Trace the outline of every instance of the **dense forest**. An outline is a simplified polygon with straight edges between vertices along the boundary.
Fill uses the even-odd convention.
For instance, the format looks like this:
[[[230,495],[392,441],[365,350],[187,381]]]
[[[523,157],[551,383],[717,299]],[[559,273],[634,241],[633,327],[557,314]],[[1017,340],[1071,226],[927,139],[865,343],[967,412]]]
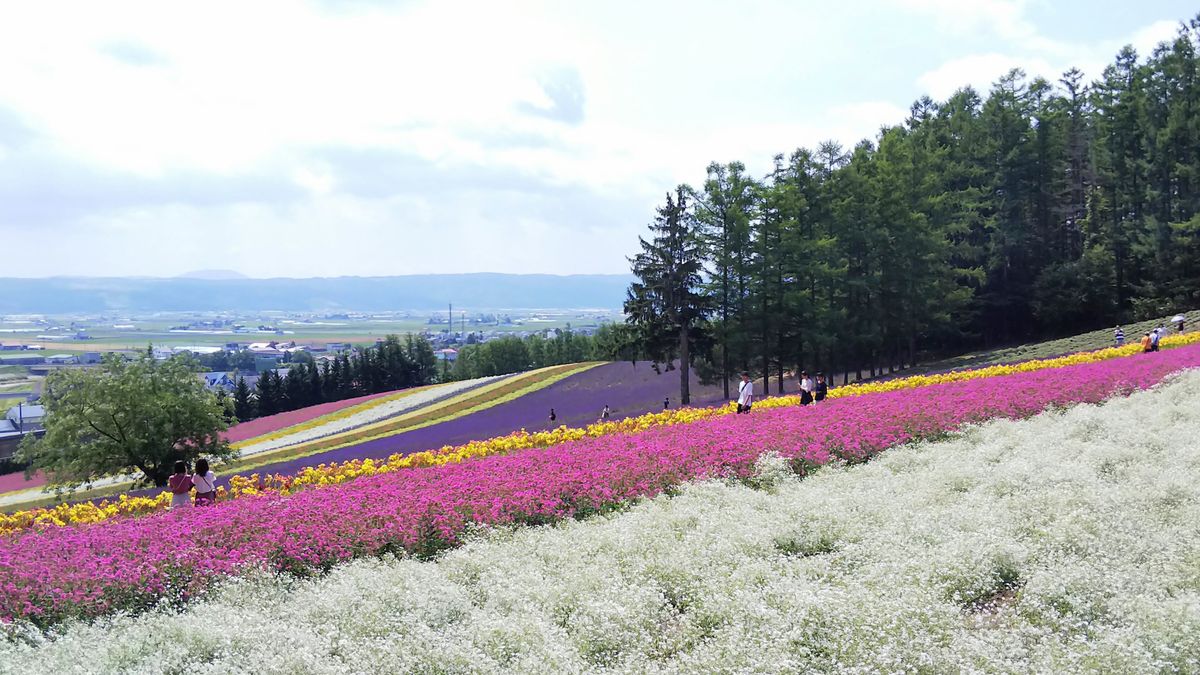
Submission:
[[[666,197],[632,266],[637,279],[629,290],[626,311],[642,345],[656,360],[668,362],[685,353],[702,373],[725,379],[743,369],[768,379],[794,367],[874,374],[931,355],[1076,332],[1200,306],[1200,82],[1197,57],[1200,18],[1181,25],[1176,37],[1143,59],[1127,46],[1093,83],[1073,68],[1055,83],[1014,70],[996,81],[986,96],[968,87],[939,102],[924,97],[913,104],[906,121],[848,149],[832,142],[776,156],[767,176],[750,176],[742,163],[711,164],[701,187],[681,186]]]

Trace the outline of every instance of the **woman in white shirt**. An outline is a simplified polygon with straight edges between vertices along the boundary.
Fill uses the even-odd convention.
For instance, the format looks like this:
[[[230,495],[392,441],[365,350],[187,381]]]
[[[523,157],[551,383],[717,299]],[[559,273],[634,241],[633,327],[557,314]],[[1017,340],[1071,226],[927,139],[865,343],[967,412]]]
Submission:
[[[207,459],[200,459],[196,461],[195,472],[191,480],[196,490],[195,505],[198,507],[214,504],[217,496],[215,483],[216,479],[215,473],[211,471]]]
[[[800,382],[801,396],[800,405],[807,405],[813,403],[813,396],[814,384],[812,380],[806,372],[802,372]]]

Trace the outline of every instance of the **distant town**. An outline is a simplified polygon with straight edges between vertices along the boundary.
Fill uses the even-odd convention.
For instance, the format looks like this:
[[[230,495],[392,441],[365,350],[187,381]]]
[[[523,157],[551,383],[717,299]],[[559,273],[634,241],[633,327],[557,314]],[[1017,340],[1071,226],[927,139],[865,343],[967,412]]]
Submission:
[[[0,315],[0,463],[10,459],[23,436],[42,432],[42,407],[38,405],[45,376],[56,369],[93,367],[107,354],[130,354],[149,349],[156,359],[164,360],[188,352],[201,362],[227,365],[197,373],[208,388],[232,391],[241,377],[252,389],[261,375],[269,370],[286,377],[289,365],[299,358],[322,363],[348,351],[377,344],[388,334],[420,334],[430,342],[438,360],[452,365],[463,345],[484,343],[504,336],[527,337],[535,335],[550,337],[564,330],[591,336],[602,324],[621,320],[621,314],[610,310],[497,310],[457,309],[450,306],[440,312],[425,311],[308,313],[263,312],[243,315],[186,313],[67,315]],[[223,352],[239,358],[213,358]]]

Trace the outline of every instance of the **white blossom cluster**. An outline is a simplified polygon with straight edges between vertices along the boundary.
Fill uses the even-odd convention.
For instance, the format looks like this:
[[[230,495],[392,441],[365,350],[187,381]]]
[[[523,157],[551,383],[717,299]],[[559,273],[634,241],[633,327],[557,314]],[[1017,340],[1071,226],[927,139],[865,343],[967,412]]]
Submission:
[[[779,461],[768,456],[757,479],[743,483],[708,481],[604,517],[555,526],[480,532],[465,546],[431,561],[396,559],[358,561],[310,581],[265,576],[229,583],[200,604],[64,627],[51,637],[24,629],[0,644],[0,672],[512,673],[599,672],[662,673],[885,673],[1200,672],[1200,374],[1191,372],[1153,391],[1021,422],[991,422],[946,441],[894,449],[865,465],[827,467],[802,481],[785,474]]]
[[[366,402],[361,410],[348,415],[337,417],[325,423],[285,435],[247,444],[240,447],[240,456],[245,457],[314,440],[399,416],[425,407],[436,402],[496,381],[513,377],[513,375],[501,375],[447,383],[430,387],[396,398],[380,402]]]

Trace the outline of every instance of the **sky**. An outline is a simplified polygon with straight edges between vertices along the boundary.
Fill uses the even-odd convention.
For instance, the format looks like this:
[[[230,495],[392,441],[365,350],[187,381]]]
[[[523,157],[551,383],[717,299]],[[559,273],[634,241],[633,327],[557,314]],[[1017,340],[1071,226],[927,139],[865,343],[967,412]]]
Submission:
[[[432,273],[624,273],[656,205],[678,183],[700,184],[709,162],[743,161],[754,174],[765,174],[774,155],[832,139],[848,146],[904,119],[910,104],[924,94],[940,100],[966,84],[984,90],[1012,66],[1054,80],[1072,65],[1097,78],[1123,44],[1132,44],[1143,56],[1197,12],[1193,3],[1171,0],[1101,3],[1078,0],[956,0],[758,1],[446,2],[343,0],[224,2],[46,2],[0,4],[0,276],[175,276],[197,270],[226,269],[251,277],[375,276]]]

